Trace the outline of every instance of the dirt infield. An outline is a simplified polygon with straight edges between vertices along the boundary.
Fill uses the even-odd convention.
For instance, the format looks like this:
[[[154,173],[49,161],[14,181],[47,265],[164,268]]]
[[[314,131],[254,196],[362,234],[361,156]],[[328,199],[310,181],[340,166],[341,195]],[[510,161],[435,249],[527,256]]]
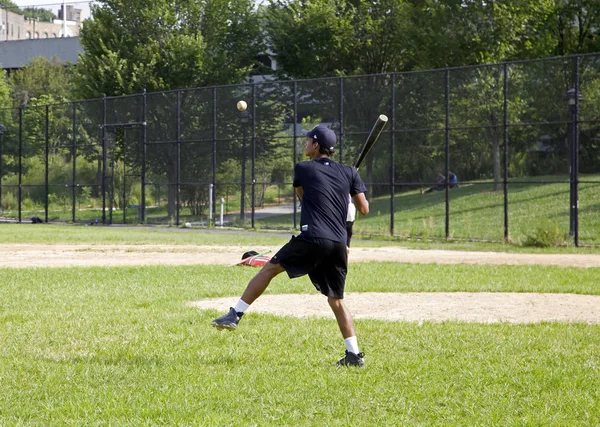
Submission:
[[[437,321],[454,320],[485,323],[496,322],[525,323],[545,321],[576,322],[600,324],[600,296],[558,294],[493,293],[347,293],[346,302],[357,319],[364,318],[410,321]],[[63,267],[154,265],[185,265],[208,264],[230,265],[239,261],[242,253],[249,248],[237,246],[148,245],[29,244],[0,244],[0,268]],[[545,265],[586,268],[600,267],[600,254],[565,254],[555,255],[429,250],[414,250],[398,247],[381,247],[377,248],[353,248],[350,254],[350,262],[371,262],[386,261],[407,263]],[[264,295],[251,306],[253,311],[280,315],[305,316],[332,316],[326,301],[321,295]],[[190,304],[203,309],[215,308],[222,311],[235,302],[237,298],[228,298],[198,301]],[[253,247],[258,252],[276,251],[279,247]]]
[[[102,245],[80,244],[0,244],[0,268],[87,266],[163,265],[180,265],[211,264],[226,265],[235,263],[248,248],[239,246],[156,245]],[[349,262],[369,262],[386,261],[408,263],[472,264],[549,265],[568,267],[600,267],[600,254],[534,254],[429,250],[414,250],[392,246],[375,248],[353,248],[350,253]],[[259,246],[251,248],[259,252],[276,251],[278,247]]]

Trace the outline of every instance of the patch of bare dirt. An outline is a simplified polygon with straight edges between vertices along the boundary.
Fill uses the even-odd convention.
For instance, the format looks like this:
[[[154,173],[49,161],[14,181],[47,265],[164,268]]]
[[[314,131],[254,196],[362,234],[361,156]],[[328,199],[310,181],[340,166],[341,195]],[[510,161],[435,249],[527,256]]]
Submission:
[[[600,323],[600,296],[560,294],[488,293],[347,293],[345,300],[356,319],[367,318],[403,321],[435,321],[454,320],[485,323],[494,322],[525,323],[545,321]],[[154,265],[186,265],[209,264],[232,265],[240,261],[242,253],[249,248],[238,246],[151,245],[36,244],[0,244],[0,268],[63,267]],[[546,265],[587,268],[600,266],[600,254],[519,254],[488,252],[474,252],[431,250],[414,250],[397,247],[380,247],[376,248],[353,248],[350,253],[350,262],[378,262],[387,261],[407,263]],[[251,310],[279,315],[308,316],[333,316],[324,297],[318,294],[304,295],[264,295],[253,304]],[[221,298],[190,303],[202,309],[214,308],[223,311],[235,303],[238,297]],[[275,253],[279,248],[258,246],[251,249],[261,252]]]
[[[0,244],[0,268],[87,266],[163,265],[179,265],[212,264],[224,265],[233,264],[240,260],[247,247],[235,246],[157,245],[102,245],[80,244]],[[439,250],[415,250],[398,247],[380,247],[376,248],[352,248],[349,258],[349,262],[378,262],[387,261],[409,263],[471,264],[552,265],[566,267],[600,267],[600,254],[533,254],[486,252],[449,251]],[[257,246],[252,249],[262,253],[269,251],[272,256],[280,247]]]
[[[344,300],[355,319],[375,319],[393,321],[458,321],[484,323],[535,323],[548,321],[600,324],[600,296],[565,294],[503,293],[442,293],[370,293],[346,293]],[[313,316],[334,318],[325,297],[319,294],[263,295],[254,302],[250,308],[251,312],[271,314],[283,316],[308,317]],[[224,312],[238,301],[238,296],[197,301],[189,304],[200,309],[215,309]]]

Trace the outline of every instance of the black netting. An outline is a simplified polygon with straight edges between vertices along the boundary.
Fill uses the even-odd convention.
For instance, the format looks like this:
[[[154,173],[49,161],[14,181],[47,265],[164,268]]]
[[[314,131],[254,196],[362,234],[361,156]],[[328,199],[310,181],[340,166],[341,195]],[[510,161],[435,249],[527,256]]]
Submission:
[[[303,160],[304,130],[325,123],[339,135],[334,160],[354,164],[377,117],[384,113],[391,120],[358,171],[367,185],[372,214],[356,223],[358,234],[393,234],[416,238],[445,237],[468,239],[503,240],[506,235],[517,242],[533,238],[537,229],[554,229],[571,239],[577,234],[583,243],[597,244],[600,185],[600,104],[597,99],[600,82],[600,55],[573,57],[418,72],[246,84],[133,95],[45,106],[29,106],[18,109],[0,109],[0,193],[1,217],[5,220],[26,220],[31,216],[47,217],[51,221],[175,224],[220,225],[222,209],[224,225],[280,229],[298,226],[298,205],[292,185],[294,163]],[[459,181],[446,191],[446,169]],[[239,111],[237,102],[244,101],[248,109]]]

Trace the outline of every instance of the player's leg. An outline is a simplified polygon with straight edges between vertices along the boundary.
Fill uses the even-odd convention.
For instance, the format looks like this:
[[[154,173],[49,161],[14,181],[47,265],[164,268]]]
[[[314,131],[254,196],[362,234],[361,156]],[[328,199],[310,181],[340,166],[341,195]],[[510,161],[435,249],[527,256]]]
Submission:
[[[279,264],[274,264],[268,261],[263,267],[249,282],[241,298],[246,304],[251,305],[267,288],[273,278],[284,271],[284,268]]]
[[[279,264],[275,264],[268,262],[263,267],[250,281],[240,299],[235,306],[230,308],[229,312],[223,316],[215,319],[211,322],[211,325],[220,329],[227,329],[232,330],[236,329],[242,316],[245,311],[266,289],[273,278],[285,270]]]
[[[336,363],[337,365],[358,366],[364,366],[363,354],[359,350],[353,319],[343,300],[344,296],[345,281],[347,272],[347,254],[343,243],[330,242],[331,246],[331,250],[328,257],[322,263],[309,273],[309,277],[317,289],[328,298],[328,302],[335,316],[346,347],[346,356]]]
[[[270,283],[273,278],[286,270],[290,278],[299,277],[308,273],[318,261],[319,253],[318,248],[315,244],[301,240],[293,237],[287,244],[283,246],[259,272],[250,281],[240,299],[234,307],[231,307],[228,313],[212,321],[211,325],[221,329],[227,329],[232,330],[236,329],[243,314],[256,299],[263,293]]]

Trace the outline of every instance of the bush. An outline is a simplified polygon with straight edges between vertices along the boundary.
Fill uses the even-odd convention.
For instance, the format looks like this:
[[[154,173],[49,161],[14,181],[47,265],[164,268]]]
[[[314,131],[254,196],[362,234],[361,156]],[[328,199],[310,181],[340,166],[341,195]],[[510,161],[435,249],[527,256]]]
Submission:
[[[552,222],[548,220],[543,220],[541,224],[530,234],[526,235],[525,241],[523,242],[523,246],[532,247],[543,247],[564,246],[568,244],[569,238],[568,233],[562,232],[556,222]]]

